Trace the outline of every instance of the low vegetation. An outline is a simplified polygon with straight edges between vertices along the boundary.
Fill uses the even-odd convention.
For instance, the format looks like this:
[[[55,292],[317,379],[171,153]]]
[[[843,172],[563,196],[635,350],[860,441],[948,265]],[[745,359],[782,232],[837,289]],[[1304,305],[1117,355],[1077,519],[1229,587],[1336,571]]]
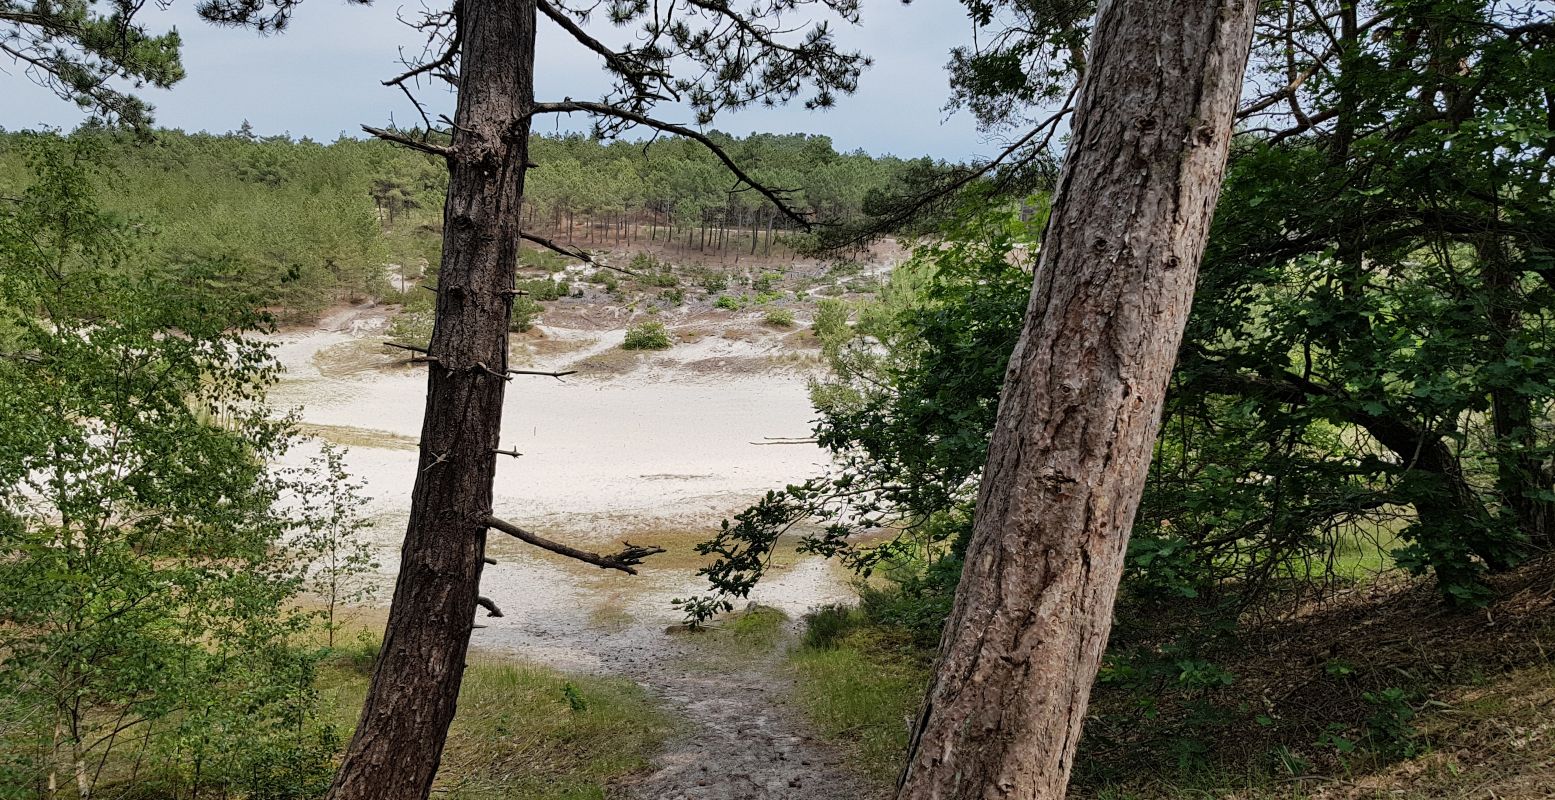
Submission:
[[[661,350],[668,349],[674,345],[667,328],[662,322],[655,320],[650,320],[629,327],[625,335],[622,348],[628,350]]]
[[[1110,657],[1095,688],[1077,762],[1074,792],[1078,797],[1149,800],[1185,800],[1191,797],[1290,798],[1297,797],[1539,797],[1543,787],[1555,784],[1555,704],[1555,661],[1550,660],[1549,643],[1555,640],[1555,562],[1546,558],[1495,580],[1505,599],[1481,613],[1417,614],[1433,588],[1419,580],[1366,581],[1366,590],[1305,608],[1295,617],[1254,624],[1218,647],[1187,655],[1176,640],[1156,638],[1174,627],[1168,619],[1148,633],[1133,625],[1115,634],[1113,651],[1146,650],[1159,654],[1151,667],[1136,658]],[[913,718],[922,700],[934,647],[903,611],[915,602],[894,588],[867,591],[860,607],[827,607],[807,616],[803,643],[790,654],[800,705],[822,734],[846,747],[857,765],[886,785],[899,769]]]
[[[603,800],[615,784],[648,768],[650,758],[675,730],[674,723],[637,684],[625,679],[567,675],[542,667],[478,655],[473,655],[461,688],[459,711],[451,729],[436,790],[440,796],[470,800]],[[376,645],[370,640],[336,652],[321,662],[317,686],[328,717],[346,736],[356,722],[366,691]]]

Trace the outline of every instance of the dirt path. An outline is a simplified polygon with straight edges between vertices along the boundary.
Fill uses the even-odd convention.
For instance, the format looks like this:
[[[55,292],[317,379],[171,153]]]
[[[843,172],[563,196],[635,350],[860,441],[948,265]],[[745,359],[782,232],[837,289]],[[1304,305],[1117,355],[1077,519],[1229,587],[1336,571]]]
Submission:
[[[739,659],[725,658],[712,665],[680,663],[663,665],[654,675],[639,678],[694,726],[656,759],[657,770],[624,790],[627,797],[637,800],[864,800],[877,792],[844,766],[836,749],[816,740],[786,700],[792,696],[792,679],[782,668],[783,643],[771,652]]]

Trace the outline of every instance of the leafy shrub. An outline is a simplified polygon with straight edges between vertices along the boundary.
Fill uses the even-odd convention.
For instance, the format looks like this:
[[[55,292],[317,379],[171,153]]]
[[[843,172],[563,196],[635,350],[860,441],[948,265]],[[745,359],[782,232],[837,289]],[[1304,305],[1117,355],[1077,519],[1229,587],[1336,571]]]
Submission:
[[[833,298],[825,298],[818,302],[812,330],[815,336],[825,343],[839,342],[851,337],[851,330],[848,325],[849,312],[846,302]]]
[[[626,334],[622,347],[628,350],[658,350],[667,349],[672,346],[672,341],[666,328],[662,322],[654,320],[644,322],[629,328]]]
[[[633,271],[643,273],[656,272],[666,268],[666,265],[654,256],[648,253],[639,252],[632,257],[628,265]]]
[[[1403,688],[1390,687],[1380,691],[1363,693],[1362,699],[1373,708],[1373,712],[1366,722],[1365,731],[1367,742],[1374,751],[1387,758],[1409,758],[1418,754],[1418,732],[1414,725],[1416,712]]]
[[[716,294],[725,290],[728,286],[728,278],[725,273],[708,271],[698,277],[697,282],[699,287],[710,294]]]
[[[677,288],[663,290],[659,294],[659,299],[663,301],[669,306],[681,306],[684,302],[684,290]]]
[[[510,331],[519,332],[525,332],[531,329],[545,308],[533,298],[528,296],[518,296],[514,298],[509,327]]]
[[[566,282],[553,280],[543,279],[521,280],[516,282],[515,288],[520,291],[527,292],[529,299],[542,302],[555,300],[568,295],[568,286]]]
[[[846,635],[860,626],[864,621],[862,614],[852,607],[839,603],[820,606],[804,616],[805,627],[801,643],[806,647],[821,649],[829,649],[837,647]]]
[[[744,302],[743,298],[727,295],[722,295],[714,303],[715,308],[723,309],[733,311],[738,311],[744,306]]]
[[[768,292],[780,283],[784,277],[783,273],[777,272],[765,272],[756,277],[751,283],[751,287],[759,293]]]
[[[781,328],[791,328],[795,323],[794,315],[789,309],[783,308],[775,308],[768,311],[764,317],[764,323],[770,326]]]

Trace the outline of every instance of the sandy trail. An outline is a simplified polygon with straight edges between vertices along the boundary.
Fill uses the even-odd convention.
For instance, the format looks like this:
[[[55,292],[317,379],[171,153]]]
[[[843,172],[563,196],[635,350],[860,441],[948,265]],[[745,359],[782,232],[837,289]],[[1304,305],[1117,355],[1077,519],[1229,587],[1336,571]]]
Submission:
[[[657,770],[622,791],[640,800],[854,800],[870,792],[841,766],[836,752],[812,738],[802,720],[782,705],[792,680],[781,668],[780,652],[706,666],[706,644],[668,631],[681,619],[669,600],[703,591],[688,545],[764,492],[814,474],[826,458],[814,445],[756,446],[766,436],[806,436],[812,415],[801,373],[771,369],[774,357],[792,349],[784,334],[743,326],[736,337],[695,330],[695,341],[662,353],[636,357],[619,350],[624,323],[612,329],[543,328],[539,337],[515,337],[515,361],[537,369],[564,369],[612,358],[611,371],[566,379],[518,378],[510,386],[504,411],[503,444],[525,454],[499,463],[494,504],[496,514],[555,538],[603,548],[623,537],[672,549],[633,577],[554,557],[502,536],[493,538],[487,552],[500,562],[484,571],[482,590],[502,607],[504,617],[478,619],[473,646],[564,669],[625,676],[647,687],[691,725],[662,755]],[[280,407],[299,407],[305,427],[350,446],[347,468],[367,482],[371,535],[380,562],[381,600],[387,600],[406,521],[425,391],[425,374],[380,345],[389,320],[384,309],[358,308],[331,313],[316,329],[279,335],[274,340],[287,375],[272,396]],[[816,605],[852,599],[853,593],[836,567],[810,558],[793,562],[762,582],[750,600],[780,609],[795,619]],[[318,449],[308,445],[289,457],[302,462]],[[687,369],[688,365],[710,363],[718,369]]]

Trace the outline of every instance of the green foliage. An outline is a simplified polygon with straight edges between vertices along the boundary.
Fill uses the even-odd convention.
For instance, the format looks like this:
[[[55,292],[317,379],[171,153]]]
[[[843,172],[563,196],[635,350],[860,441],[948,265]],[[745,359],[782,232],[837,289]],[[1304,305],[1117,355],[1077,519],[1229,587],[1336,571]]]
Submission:
[[[578,688],[570,681],[563,684],[562,692],[570,710],[574,712],[583,712],[588,710],[588,703]]]
[[[430,342],[434,325],[434,315],[430,309],[410,311],[403,311],[394,317],[389,328],[389,338],[394,342],[425,348]],[[518,319],[519,303],[515,300],[514,317]],[[537,305],[535,313],[539,313]]]
[[[804,617],[804,628],[802,636],[802,645],[808,648],[819,649],[834,649],[839,646],[843,638],[862,624],[861,614],[854,608],[846,604],[834,603],[821,606],[807,613]]]
[[[1366,741],[1372,750],[1387,759],[1408,758],[1417,754],[1419,747],[1418,732],[1413,724],[1417,714],[1405,690],[1397,687],[1389,687],[1379,691],[1363,693],[1362,700],[1374,709],[1365,726]]]
[[[539,302],[549,302],[568,296],[570,287],[566,281],[555,281],[547,279],[531,279],[515,281],[515,289],[522,292],[526,292],[529,299]]]
[[[740,311],[745,305],[744,298],[730,295],[722,295],[714,303],[715,308],[732,311]]]
[[[131,224],[96,204],[100,142],[37,137],[23,140],[34,177],[20,196],[0,206],[0,620],[0,653],[0,721],[23,785],[44,785],[49,774],[71,776],[81,794],[122,781],[158,787],[167,795],[217,791],[264,797],[311,797],[328,779],[339,737],[317,717],[313,678],[319,655],[291,645],[313,616],[294,609],[316,556],[333,549],[338,574],[361,568],[353,543],[355,494],[329,456],[300,473],[282,474],[269,468],[297,439],[290,420],[272,416],[263,399],[278,370],[266,344],[250,335],[269,328],[253,310],[257,298],[232,284],[223,264],[165,264],[149,259]]]
[[[793,312],[789,309],[783,308],[775,308],[766,312],[763,318],[763,323],[770,326],[780,328],[790,328],[794,326],[795,320]]]
[[[779,272],[763,272],[751,281],[751,288],[759,294],[763,294],[768,293],[782,282],[785,276]]]
[[[438,795],[479,798],[500,797],[515,800],[602,800],[612,786],[650,769],[650,760],[676,730],[675,723],[643,688],[628,679],[559,673],[544,666],[475,656],[467,668],[460,688],[459,713],[452,724],[444,760],[459,769],[445,770],[433,792]],[[336,650],[320,667],[317,684],[332,721],[345,733],[358,722],[379,643],[369,639]]]
[[[132,18],[136,7],[118,4],[106,9],[86,0],[68,0],[44,4],[0,0],[0,41],[4,41],[6,54],[15,62],[27,64],[28,76],[45,88],[90,112],[95,122],[130,125],[144,132],[151,122],[151,106],[134,96],[115,87],[123,81],[138,89],[148,84],[165,90],[185,77],[180,60],[181,38],[176,30],[160,34],[152,33]]]
[[[709,294],[718,294],[728,288],[728,276],[725,272],[708,270],[695,277],[698,287]]]
[[[528,332],[545,309],[535,298],[521,295],[514,298],[509,323],[509,331],[520,332]]]
[[[655,320],[650,320],[629,327],[625,335],[622,348],[628,350],[662,350],[672,347],[673,342],[667,329],[663,323]]]
[[[821,341],[829,360],[835,360],[837,350],[852,334],[849,325],[850,312],[846,302],[835,298],[824,298],[817,303],[812,332]]]
[[[353,480],[345,468],[345,450],[325,441],[319,455],[298,476],[294,485],[296,500],[293,516],[300,530],[290,543],[296,553],[314,566],[304,587],[323,605],[327,645],[333,649],[337,631],[346,621],[344,613],[347,607],[363,605],[373,597],[373,586],[365,577],[378,568],[366,539],[359,534],[369,525],[360,512],[369,499],[360,495],[366,481]]]
[[[928,680],[927,664],[917,653],[883,630],[858,627],[839,632],[823,646],[803,646],[789,657],[798,675],[797,698],[799,706],[824,737],[852,749],[865,772],[883,783],[896,775],[906,751],[909,729],[907,722],[914,717]],[[823,610],[819,615],[807,618],[814,625],[832,625],[839,612]]]

